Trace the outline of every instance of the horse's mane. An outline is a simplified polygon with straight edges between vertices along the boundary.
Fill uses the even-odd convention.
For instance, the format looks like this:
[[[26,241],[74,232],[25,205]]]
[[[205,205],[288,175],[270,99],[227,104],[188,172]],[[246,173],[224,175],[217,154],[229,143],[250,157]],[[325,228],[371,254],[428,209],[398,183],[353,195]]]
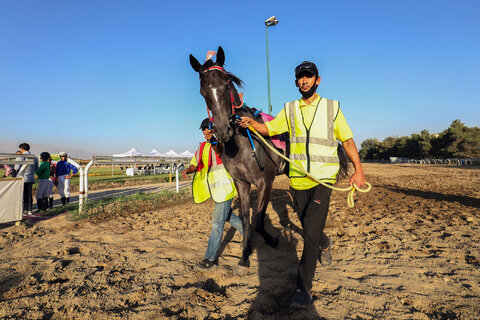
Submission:
[[[227,71],[227,78],[231,81],[235,83],[239,88],[243,88],[243,86],[244,82],[239,78],[233,74]]]
[[[227,77],[227,79],[231,81],[236,84],[239,88],[243,88],[244,83],[242,80],[232,73],[227,71],[224,69],[226,73]],[[213,62],[214,61],[210,59],[204,63],[202,67],[203,70],[205,70],[209,68],[210,67],[215,66],[215,63]]]

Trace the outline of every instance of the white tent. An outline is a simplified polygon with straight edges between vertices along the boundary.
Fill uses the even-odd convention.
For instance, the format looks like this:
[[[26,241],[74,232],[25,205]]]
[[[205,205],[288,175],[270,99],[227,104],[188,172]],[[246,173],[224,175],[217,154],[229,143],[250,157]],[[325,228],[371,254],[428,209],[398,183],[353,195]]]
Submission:
[[[172,149],[164,154],[169,157],[170,157],[174,158],[172,157],[180,157],[182,156],[177,153]]]
[[[146,154],[149,156],[154,156],[161,157],[165,157],[166,155],[161,153],[155,149],[153,149],[148,153]]]
[[[191,158],[196,154],[191,153],[189,150],[185,150],[185,151],[179,154],[182,156],[187,158]]]
[[[135,147],[133,147],[128,151],[124,153],[118,154],[113,154],[114,157],[130,157],[139,156],[143,156],[146,154],[142,154],[144,153],[138,151]]]

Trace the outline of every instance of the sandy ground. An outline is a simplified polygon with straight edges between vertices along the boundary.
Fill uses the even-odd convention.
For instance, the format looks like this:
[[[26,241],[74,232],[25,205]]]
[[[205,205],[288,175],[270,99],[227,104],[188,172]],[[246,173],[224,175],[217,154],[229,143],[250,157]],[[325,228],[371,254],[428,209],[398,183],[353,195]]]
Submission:
[[[200,205],[186,204],[156,211],[130,215],[124,213],[115,220],[67,221],[63,215],[30,227],[23,226],[0,229],[0,319],[480,319],[480,168],[463,168],[411,165],[365,164],[366,177],[375,187],[369,194],[357,194],[355,209],[347,209],[345,193],[333,192],[326,231],[334,240],[333,265],[326,268],[318,265],[313,288],[314,304],[306,310],[288,308],[290,296],[293,292],[297,264],[303,245],[300,227],[288,193],[288,181],[284,176],[277,178],[268,210],[268,230],[281,239],[277,249],[269,248],[258,235],[254,238],[255,248],[249,269],[241,270],[236,266],[240,255],[240,236],[227,226],[217,269],[207,271],[197,270],[194,266],[203,256],[208,238],[213,205],[210,201]],[[238,200],[233,211],[238,212]]]

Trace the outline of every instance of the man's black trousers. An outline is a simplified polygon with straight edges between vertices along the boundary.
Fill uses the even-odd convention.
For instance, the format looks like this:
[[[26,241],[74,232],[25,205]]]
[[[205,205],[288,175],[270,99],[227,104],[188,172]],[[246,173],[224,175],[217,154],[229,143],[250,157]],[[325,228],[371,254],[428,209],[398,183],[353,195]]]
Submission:
[[[32,211],[33,202],[32,191],[33,182],[26,182],[24,183],[23,198],[24,210],[31,211]]]
[[[320,253],[320,247],[325,249],[328,245],[328,237],[323,233],[328,211],[330,198],[332,190],[321,185],[317,185],[316,187],[305,190],[298,190],[291,188],[289,189],[295,204],[297,213],[300,219],[304,233],[304,247],[302,256],[299,265],[297,276],[297,289],[304,289],[308,292],[311,292],[313,278],[314,278],[317,261]]]

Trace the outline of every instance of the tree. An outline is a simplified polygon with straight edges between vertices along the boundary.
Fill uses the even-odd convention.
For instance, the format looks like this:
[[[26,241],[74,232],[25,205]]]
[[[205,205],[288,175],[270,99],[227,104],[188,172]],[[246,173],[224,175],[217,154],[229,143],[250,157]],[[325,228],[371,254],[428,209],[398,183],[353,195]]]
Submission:
[[[470,128],[466,126],[458,119],[453,121],[449,128],[442,132],[441,137],[441,144],[442,148],[440,150],[445,157],[460,157],[465,158],[480,157],[480,128],[476,127]]]
[[[395,150],[394,147],[397,140],[397,138],[395,137],[388,137],[383,140],[383,141],[379,143],[379,158],[381,159],[388,160],[392,156],[396,156]]]
[[[415,158],[419,159],[432,157],[435,158],[447,158],[456,157],[467,158],[480,157],[480,128],[476,127],[469,128],[458,119],[453,121],[449,128],[437,135],[431,135],[427,130],[423,130],[418,134],[413,134],[409,137],[405,136],[401,137],[387,137],[381,142],[374,138],[365,140],[361,145],[361,149],[359,153],[362,159],[387,159],[393,156]]]
[[[377,159],[378,155],[379,146],[379,142],[378,139],[374,138],[372,139],[368,139],[362,142],[361,145],[361,149],[359,153],[360,157],[363,159]]]

